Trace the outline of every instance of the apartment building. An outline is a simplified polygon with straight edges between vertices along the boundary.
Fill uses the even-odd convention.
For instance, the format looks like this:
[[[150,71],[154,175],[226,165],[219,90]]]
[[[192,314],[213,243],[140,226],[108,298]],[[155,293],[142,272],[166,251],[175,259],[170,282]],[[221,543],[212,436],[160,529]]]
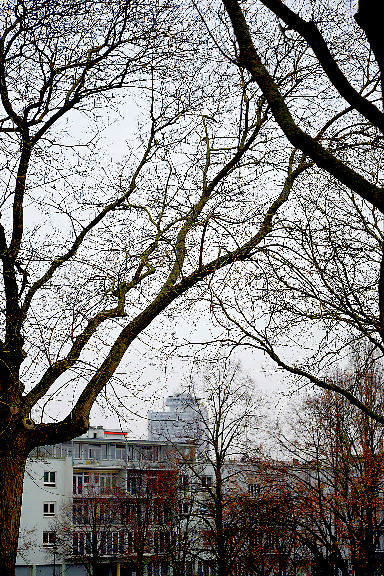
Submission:
[[[37,448],[29,457],[24,483],[19,552],[15,576],[86,576],[95,562],[93,576],[137,576],[140,564],[144,576],[211,576],[214,572],[214,539],[215,475],[212,465],[205,459],[196,460],[195,446],[189,441],[143,440],[130,439],[125,432],[91,426],[86,434],[66,443]],[[238,549],[239,574],[247,573],[241,567],[243,561],[252,564],[249,556],[257,546],[259,555],[261,542],[265,561],[277,569],[270,574],[282,575],[286,573],[277,553],[283,539],[278,533],[282,525],[280,521],[269,525],[267,506],[279,504],[280,480],[270,474],[268,491],[264,491],[265,471],[254,463],[228,461],[220,472],[223,484],[226,524]],[[242,525],[236,525],[242,512],[244,521],[252,520],[249,514],[260,514],[259,501],[263,510],[256,543]],[[175,572],[175,565],[182,568]]]
[[[123,431],[92,427],[83,435],[69,442],[35,449],[28,460],[24,483],[19,550],[15,576],[84,576],[93,572],[93,576],[185,576],[211,576],[215,569],[215,529],[216,483],[214,468],[207,458],[209,453],[196,450],[196,445],[181,435],[177,424],[172,439],[168,440],[160,434],[147,440],[132,439]],[[269,567],[268,575],[285,576],[292,573],[303,576],[312,573],[311,562],[304,559],[296,545],[291,519],[292,505],[292,474],[296,465],[270,465],[245,459],[225,462],[220,469],[225,529],[229,548],[236,550],[235,567],[239,576],[257,574],[259,560]],[[177,397],[174,404],[171,396],[168,403],[177,415],[176,423],[187,422],[191,415],[181,407],[191,400]],[[305,471],[299,470],[298,477],[302,477]]]
[[[111,499],[120,519],[110,523],[108,534],[100,528],[101,547],[100,554],[103,558],[103,565],[97,573],[107,576],[124,575],[135,576],[134,568],[120,561],[132,546],[133,530],[129,530],[129,517],[125,523],[125,531],[121,525],[121,509],[116,508],[117,495],[121,495],[121,503],[129,515],[129,509],[139,505],[143,510],[143,500],[150,491],[152,508],[159,500],[166,475],[172,474],[177,460],[190,458],[192,452],[190,444],[174,443],[158,440],[131,440],[124,431],[106,430],[101,427],[91,427],[87,433],[69,442],[36,448],[28,460],[24,483],[19,550],[16,572],[16,576],[46,576],[57,575],[79,576],[87,573],[87,567],[81,561],[88,547],[89,527],[84,527],[84,513],[78,511],[87,509],[88,518],[91,502],[97,507],[98,523],[108,506],[112,511]],[[166,543],[165,530],[161,529],[151,535],[151,545],[146,547],[144,552],[145,574],[168,575],[168,567],[162,559],[162,551]],[[69,547],[64,555],[56,539],[59,519],[65,518],[66,513],[72,516],[69,520],[74,522],[74,533],[68,537]],[[164,524],[164,511],[157,510],[157,526]],[[81,516],[81,525],[76,533],[76,524]],[[147,553],[151,546],[154,550],[153,554]],[[152,555],[155,560],[151,563]]]

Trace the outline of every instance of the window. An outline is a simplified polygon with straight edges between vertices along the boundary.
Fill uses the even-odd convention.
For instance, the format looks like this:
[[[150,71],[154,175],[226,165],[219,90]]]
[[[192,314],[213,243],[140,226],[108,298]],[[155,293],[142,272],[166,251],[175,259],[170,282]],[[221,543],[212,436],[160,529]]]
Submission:
[[[73,477],[73,494],[82,494],[83,492],[83,475],[81,474],[74,474]]]
[[[251,497],[255,497],[260,496],[261,492],[261,488],[259,484],[249,484],[248,486],[249,494]]]
[[[73,555],[81,555],[89,554],[91,550],[91,533],[78,532],[80,533],[75,532],[73,535]]]
[[[198,576],[210,576],[213,574],[212,563],[209,561],[199,561],[198,564]]]
[[[184,489],[187,489],[189,484],[189,479],[187,475],[181,475],[180,478],[180,487]]]
[[[43,544],[48,546],[53,545],[55,544],[56,540],[56,533],[54,532],[43,532]]]
[[[155,476],[153,476],[147,475],[147,490],[150,492],[155,493],[155,494],[159,492],[159,478]]]
[[[181,516],[186,515],[188,515],[189,511],[189,503],[185,502],[183,502],[179,504],[179,508],[180,514]]]
[[[67,443],[59,445],[58,444],[57,448],[61,447],[61,456],[63,457],[67,457],[72,455],[72,446],[70,443]],[[57,451],[57,456],[59,456],[58,452]]]
[[[152,446],[145,446],[145,445],[141,447],[141,459],[144,460],[152,460]]]
[[[72,513],[73,523],[78,524],[76,523],[81,523],[83,520],[83,504],[81,500],[80,501],[76,501],[74,500],[72,508]]]
[[[132,553],[133,551],[133,543],[134,541],[132,532],[127,532],[125,535],[125,551],[128,553]]]
[[[154,521],[160,524],[165,524],[169,522],[170,515],[168,507],[163,504],[158,503],[154,505]]]
[[[109,532],[104,532],[102,536],[102,540],[103,544],[102,549],[102,554],[105,555],[112,555],[113,553],[113,533]]]
[[[126,449],[125,444],[116,444],[116,459],[121,460],[125,460],[126,458]]]
[[[100,478],[99,478],[101,493],[107,493],[111,491],[111,489],[116,487],[116,475],[114,474],[100,474]]]
[[[161,576],[168,576],[169,572],[169,566],[168,562],[162,562],[161,565]]]
[[[78,442],[74,442],[73,447],[73,457],[79,459],[81,458],[81,444]]]
[[[138,504],[139,503],[136,502],[132,503],[123,503],[121,507],[121,519],[122,523],[126,524],[130,522],[135,520],[137,515]]]
[[[149,566],[148,570],[148,574],[150,574],[150,576],[161,576],[161,565],[157,563],[151,563]]]
[[[171,540],[169,532],[155,532],[154,535],[154,552],[158,554],[159,553],[164,553],[168,550],[169,550]]]
[[[141,493],[142,489],[142,478],[138,476],[139,477],[133,476],[128,476],[127,479],[127,492],[133,495],[135,495]]]
[[[127,539],[127,535],[122,531],[118,532],[103,532],[101,536],[101,553],[108,556],[112,555],[123,554],[125,547],[124,543]]]
[[[44,486],[52,486],[52,487],[56,486],[56,472],[52,471],[45,471],[44,474]]]
[[[90,480],[90,475],[88,471],[83,473],[79,472],[73,475],[73,494],[82,495],[80,494],[85,494],[88,492],[83,488],[89,488]],[[94,474],[93,479],[93,486],[98,485],[99,480],[98,478],[98,474]]]
[[[202,486],[206,487],[210,487],[212,484],[212,476],[210,476],[204,475],[206,476],[202,476],[201,481]]]
[[[75,499],[73,502],[72,511],[72,516],[74,524],[90,524],[92,521],[92,515],[93,507],[92,500],[86,499],[78,499],[80,500]]]
[[[90,444],[89,447],[89,458],[99,460],[101,459],[101,444]]]
[[[184,571],[184,576],[192,576],[193,572],[193,564],[191,561],[187,561],[185,564]]]
[[[77,555],[79,552],[79,537],[77,532],[74,532],[73,535],[73,549],[72,551],[74,555]]]
[[[55,502],[44,502],[43,505],[43,515],[46,516],[55,516]]]

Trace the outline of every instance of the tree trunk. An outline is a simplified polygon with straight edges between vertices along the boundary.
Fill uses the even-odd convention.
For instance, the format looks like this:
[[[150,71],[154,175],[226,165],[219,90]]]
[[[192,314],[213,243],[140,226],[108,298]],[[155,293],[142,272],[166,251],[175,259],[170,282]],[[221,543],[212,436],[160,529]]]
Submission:
[[[143,557],[142,557],[136,561],[136,572],[137,576],[143,576],[144,572],[144,564]]]
[[[15,566],[18,544],[18,538],[20,522],[21,506],[23,487],[23,482],[26,460],[26,455],[24,446],[19,446],[16,441],[12,448],[7,447],[7,450],[0,452],[0,572],[1,576],[14,576],[15,572]]]
[[[229,572],[226,560],[220,557],[216,559],[217,571],[217,576],[229,576]]]

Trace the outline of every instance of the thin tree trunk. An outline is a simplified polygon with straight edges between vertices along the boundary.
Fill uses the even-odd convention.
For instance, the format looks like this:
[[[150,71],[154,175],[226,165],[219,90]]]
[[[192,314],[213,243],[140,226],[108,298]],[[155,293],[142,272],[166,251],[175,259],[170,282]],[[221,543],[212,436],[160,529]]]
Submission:
[[[224,559],[219,558],[216,560],[217,566],[217,576],[229,576],[229,573],[227,563]]]
[[[144,572],[144,565],[143,561],[138,561],[136,564],[136,570],[137,576],[143,576]]]

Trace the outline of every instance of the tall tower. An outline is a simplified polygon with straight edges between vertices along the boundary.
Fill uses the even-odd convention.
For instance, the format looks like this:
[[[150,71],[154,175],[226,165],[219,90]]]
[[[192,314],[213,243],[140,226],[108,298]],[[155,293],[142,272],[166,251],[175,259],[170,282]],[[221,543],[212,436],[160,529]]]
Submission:
[[[166,410],[160,412],[148,411],[148,436],[149,440],[165,440],[173,442],[189,442],[200,443],[204,440],[205,430],[208,426],[208,413],[201,399],[193,396],[189,393],[179,393],[168,397],[165,401]]]

